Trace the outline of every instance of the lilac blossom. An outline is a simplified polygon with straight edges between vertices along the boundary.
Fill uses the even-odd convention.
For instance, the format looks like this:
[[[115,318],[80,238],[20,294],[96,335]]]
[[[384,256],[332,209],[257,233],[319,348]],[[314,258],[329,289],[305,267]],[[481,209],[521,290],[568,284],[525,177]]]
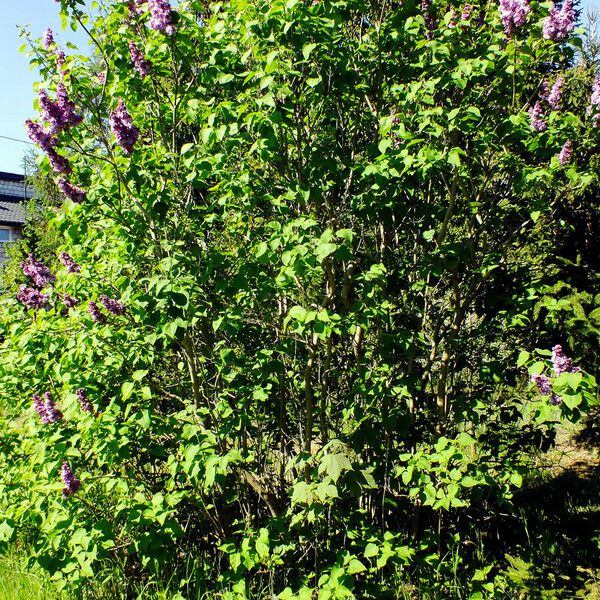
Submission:
[[[561,100],[564,83],[564,77],[559,76],[556,80],[552,87],[545,98],[546,101],[552,110],[559,110],[561,106]]]
[[[551,358],[555,374],[557,377],[563,373],[566,372],[572,373],[580,371],[579,367],[574,367],[573,364],[572,359],[564,355],[563,350],[561,345],[555,345],[552,349],[552,356]]]
[[[88,310],[91,316],[93,321],[97,323],[102,323],[106,322],[106,317],[100,310],[98,306],[94,301],[90,301],[89,304]]]
[[[33,405],[43,424],[49,424],[54,423],[62,419],[63,417],[62,413],[56,407],[51,394],[48,390],[44,395],[44,401],[38,395],[34,394],[33,399]]]
[[[35,289],[22,284],[19,288],[16,297],[18,301],[19,301],[28,308],[42,308],[46,306],[49,299],[48,295],[42,293]]]
[[[38,145],[44,152],[48,153],[52,147],[57,143],[54,137],[44,128],[40,124],[35,122],[28,118],[25,123],[26,124],[27,134],[31,141]]]
[[[430,8],[430,0],[421,0],[421,9],[423,13],[426,28],[431,32],[435,27],[436,25],[434,17],[431,13]],[[426,37],[431,37],[430,32]]]
[[[565,40],[574,28],[574,22],[575,16],[571,0],[565,0],[560,10],[553,6],[548,17],[543,20],[542,28],[543,38],[555,41]]]
[[[49,49],[54,43],[54,38],[52,29],[48,28],[44,34],[43,42],[46,49]]]
[[[463,10],[461,15],[461,19],[462,21],[466,21],[470,19],[472,11],[472,5],[468,3],[464,5]]]
[[[590,106],[600,106],[600,76],[596,76],[592,90],[592,93],[590,99]]]
[[[61,476],[64,487],[62,493],[64,497],[69,497],[74,495],[80,488],[80,481],[75,476],[68,462],[66,461],[62,463],[61,472]]]
[[[64,305],[67,309],[69,309],[75,306],[79,301],[77,298],[73,297],[68,294],[63,294],[61,299]]]
[[[600,113],[598,113],[598,109],[600,106],[600,76],[596,76],[595,79],[590,98],[590,103],[587,110],[588,115],[595,113],[593,117],[593,122],[594,126],[598,126],[600,122]]]
[[[130,55],[135,68],[142,78],[149,75],[151,71],[151,66],[150,62],[145,59],[142,53],[133,41],[129,42]]]
[[[552,394],[552,389],[551,380],[548,376],[543,374],[537,375],[531,375],[531,381],[537,385],[539,393],[546,396]]]
[[[54,171],[65,175],[69,175],[72,171],[72,169],[69,160],[64,156],[59,154],[51,147],[47,152],[47,154],[50,164]]]
[[[173,35],[175,31],[171,21],[171,8],[169,0],[148,0],[148,8],[150,12],[150,27],[155,30],[164,32],[167,35]]]
[[[448,28],[456,28],[457,24],[458,15],[456,10],[454,6],[451,5],[450,8],[451,16],[450,20],[448,24]]]
[[[112,131],[119,146],[121,146],[126,154],[131,154],[139,135],[139,129],[134,125],[131,117],[122,99],[119,100],[118,106],[115,112],[111,112],[109,119]]]
[[[76,391],[76,396],[79,402],[82,411],[86,412],[95,413],[94,407],[91,402],[88,398],[86,394],[84,389],[78,388]]]
[[[38,99],[40,106],[42,119],[49,124],[47,131],[49,134],[54,135],[63,129],[63,116],[61,108],[59,107],[57,103],[50,99],[46,90],[40,89],[38,92]]]
[[[58,178],[57,185],[61,192],[68,198],[75,203],[82,203],[85,199],[86,195],[86,191],[81,188],[70,183],[62,178]]]
[[[27,261],[21,261],[20,265],[23,273],[25,276],[30,278],[38,288],[42,288],[55,280],[55,276],[51,272],[44,264],[36,260],[31,253],[28,257]]]
[[[502,23],[506,34],[510,37],[516,28],[522,26],[525,22],[531,8],[527,0],[500,0],[499,5],[499,10]]]
[[[118,315],[123,315],[125,310],[123,303],[115,299],[110,298],[105,295],[100,295],[99,299],[102,304],[106,309],[113,314]]]
[[[58,70],[61,70],[65,63],[66,59],[65,54],[62,50],[58,49],[57,49],[55,53],[57,65]]]
[[[146,1],[144,0],[130,0],[129,4],[128,2],[128,7],[131,14],[137,15],[141,15],[143,11],[141,7],[141,5]]]
[[[573,149],[571,140],[567,140],[564,144],[558,156],[559,163],[563,166],[570,162],[572,153],[572,149]]]
[[[559,404],[562,400],[562,398],[553,392],[552,389],[551,379],[547,376],[543,374],[538,375],[532,375],[531,381],[537,385],[538,390],[541,395],[550,397],[550,403],[554,405]]]
[[[46,415],[45,416],[46,420],[42,419],[43,422],[48,423],[53,423],[58,421],[62,419],[63,417],[62,413],[56,407],[51,394],[48,390],[44,395],[45,400],[44,405]]]
[[[78,273],[81,269],[80,265],[76,263],[68,253],[63,251],[59,253],[59,258],[61,262],[66,268],[68,273]]]
[[[35,410],[39,416],[42,420],[46,418],[46,411],[44,402],[39,395],[35,394],[33,396],[33,405]]]
[[[39,90],[38,95],[43,120],[49,123],[48,133],[54,135],[62,131],[71,126],[78,125],[83,120],[83,116],[75,112],[75,104],[69,98],[64,84],[60,82],[57,89],[56,101],[51,100],[44,89]]]
[[[75,112],[75,103],[69,99],[67,91],[63,83],[62,82],[58,84],[57,91],[57,105],[60,111],[64,128],[77,125],[83,121],[83,116],[80,114]]]
[[[542,119],[543,112],[542,108],[539,102],[535,102],[537,103],[529,109],[530,122],[532,129],[538,132],[544,131],[546,129],[547,125],[543,118]]]

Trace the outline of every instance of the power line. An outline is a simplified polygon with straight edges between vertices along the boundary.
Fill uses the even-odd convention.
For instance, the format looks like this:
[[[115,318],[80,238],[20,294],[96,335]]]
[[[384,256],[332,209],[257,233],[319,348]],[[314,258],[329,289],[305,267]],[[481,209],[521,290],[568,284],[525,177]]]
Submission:
[[[6,139],[8,140],[26,144],[30,145],[34,145],[33,143],[28,141],[22,140],[8,136],[0,135],[0,138]]]

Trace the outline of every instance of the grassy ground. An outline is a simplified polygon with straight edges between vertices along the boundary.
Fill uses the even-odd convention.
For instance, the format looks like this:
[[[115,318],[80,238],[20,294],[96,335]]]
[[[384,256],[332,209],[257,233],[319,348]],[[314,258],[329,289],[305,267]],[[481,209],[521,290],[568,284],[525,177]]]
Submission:
[[[46,578],[41,575],[30,572],[26,566],[26,558],[14,550],[7,554],[0,555],[0,600],[68,600],[67,596],[59,593],[54,585]]]

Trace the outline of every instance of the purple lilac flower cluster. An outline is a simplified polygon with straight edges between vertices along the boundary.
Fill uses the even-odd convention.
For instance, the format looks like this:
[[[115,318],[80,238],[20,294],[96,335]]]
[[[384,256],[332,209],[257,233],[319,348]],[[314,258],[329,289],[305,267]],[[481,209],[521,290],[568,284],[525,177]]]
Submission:
[[[561,105],[561,101],[564,83],[564,76],[559,76],[556,80],[551,89],[548,91],[548,86],[546,82],[544,82],[544,89],[543,98],[552,110],[560,110]]]
[[[550,403],[554,405],[560,404],[561,398],[552,391],[552,387],[551,380],[547,375],[542,374],[538,375],[532,375],[531,381],[537,385],[538,390],[541,395],[548,396],[550,397]]]
[[[565,0],[560,11],[554,6],[551,10],[549,16],[543,20],[542,31],[544,39],[556,41],[564,40],[570,34],[574,27],[575,16],[571,0]]]
[[[61,471],[61,476],[64,486],[64,488],[62,492],[63,496],[68,497],[73,496],[79,490],[80,486],[80,481],[75,476],[68,462],[66,461],[62,464]]]
[[[448,24],[448,28],[456,28],[457,26],[458,14],[455,7],[452,5],[449,7],[451,12],[451,16],[450,20]]]
[[[509,37],[513,34],[514,30],[524,24],[531,8],[527,0],[500,0],[499,5],[499,10],[501,19],[505,32]]]
[[[565,372],[577,372],[581,369],[573,366],[572,359],[565,356],[561,345],[555,345],[552,349],[552,355],[551,359],[553,366],[554,373],[556,377]],[[531,380],[537,387],[540,394],[550,397],[550,403],[557,406],[563,399],[553,392],[551,380],[547,375],[540,374],[538,375],[532,375]]]
[[[134,146],[139,136],[140,131],[133,123],[132,119],[122,99],[120,99],[116,111],[111,112],[109,119],[112,131],[119,146],[121,146],[126,154],[131,154]]]
[[[63,294],[61,299],[64,305],[67,309],[69,309],[75,306],[79,301],[78,299],[73,297],[68,294]]]
[[[587,110],[588,115],[593,115],[593,122],[594,126],[598,126],[600,123],[600,76],[596,76],[595,79],[590,98],[590,103]]]
[[[58,84],[56,97],[55,101],[51,100],[46,91],[42,89],[38,93],[39,101],[42,113],[41,115],[43,120],[49,123],[47,133],[53,136],[70,127],[75,126],[82,122],[83,118],[81,114],[76,113],[74,102],[70,100],[64,84],[62,82]]]
[[[435,19],[431,12],[431,0],[421,0],[420,7],[423,13],[425,25],[428,30],[427,37],[429,38],[433,37],[431,32],[435,29],[436,25]]]
[[[76,391],[76,396],[79,402],[82,411],[91,413],[95,414],[94,408],[91,402],[82,388],[78,388]]]
[[[141,5],[147,0],[130,0],[128,4],[128,8],[131,14],[136,15],[141,15],[143,11],[142,12]]]
[[[55,280],[55,276],[50,271],[44,264],[38,261],[30,254],[26,262],[22,260],[20,264],[23,274],[33,281],[34,288],[23,284],[20,286],[16,296],[17,300],[23,304],[28,308],[42,308],[46,306],[50,297],[39,290]]]
[[[98,306],[93,300],[89,302],[88,310],[91,316],[93,321],[97,323],[102,323],[106,322],[106,317],[100,310]]]
[[[571,140],[567,140],[564,144],[561,150],[558,155],[559,163],[563,166],[569,163],[572,155],[573,146]]]
[[[61,262],[66,268],[68,273],[79,273],[81,269],[80,265],[76,263],[68,253],[63,251],[59,253],[59,258]]]
[[[63,416],[59,409],[55,405],[51,393],[47,391],[44,395],[44,399],[40,398],[37,394],[34,394],[33,399],[33,405],[43,424],[50,424],[61,420]]]
[[[534,131],[540,132],[545,130],[547,126],[546,122],[543,118],[543,111],[540,102],[536,102],[534,106],[530,107],[529,111],[530,121],[531,126]]]
[[[78,204],[82,203],[85,199],[87,192],[83,189],[69,182],[62,178],[59,178],[57,182],[57,186],[64,195],[73,202]]]
[[[171,8],[169,0],[148,0],[148,8],[150,12],[150,27],[156,31],[160,31],[168,35],[173,35],[175,31],[171,19]]]
[[[53,46],[54,42],[54,38],[52,29],[48,28],[44,34],[43,42],[44,44],[45,49],[49,49]]]
[[[99,299],[103,306],[110,312],[115,315],[123,315],[125,310],[123,303],[115,299],[110,298],[105,295],[100,295]]]
[[[34,258],[33,255],[29,255],[27,261],[21,261],[20,265],[23,273],[25,276],[30,278],[38,288],[42,288],[46,285],[53,282],[55,280],[55,276],[51,272],[49,268],[39,261]]]
[[[28,308],[42,308],[46,306],[49,299],[48,295],[42,293],[35,289],[22,284],[19,288],[16,296],[17,300]]]
[[[130,55],[135,68],[142,78],[149,75],[151,71],[151,66],[150,62],[145,59],[142,53],[133,41],[129,42]]]
[[[66,175],[71,173],[71,167],[67,158],[57,153],[55,149],[56,143],[55,136],[69,127],[75,126],[82,122],[83,116],[75,112],[75,105],[69,98],[63,82],[58,84],[56,100],[52,100],[46,91],[42,89],[38,93],[39,102],[41,110],[41,119],[49,124],[45,128],[29,119],[26,122],[26,127],[29,138],[47,154],[50,164],[55,171]]]
[[[554,372],[557,377],[563,373],[567,372],[572,373],[581,371],[579,367],[574,367],[571,358],[567,357],[564,353],[561,345],[555,345],[552,349],[552,356],[551,358]]]

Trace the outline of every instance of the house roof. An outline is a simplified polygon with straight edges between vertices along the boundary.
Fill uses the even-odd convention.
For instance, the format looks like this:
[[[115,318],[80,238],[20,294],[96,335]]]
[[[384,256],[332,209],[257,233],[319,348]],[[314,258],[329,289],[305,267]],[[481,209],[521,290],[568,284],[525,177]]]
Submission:
[[[7,225],[23,225],[25,222],[25,208],[21,203],[24,199],[3,194],[0,194],[0,224]]]
[[[25,180],[25,176],[21,174],[17,174],[5,172],[0,171],[0,180],[5,180],[13,182],[22,182]]]

